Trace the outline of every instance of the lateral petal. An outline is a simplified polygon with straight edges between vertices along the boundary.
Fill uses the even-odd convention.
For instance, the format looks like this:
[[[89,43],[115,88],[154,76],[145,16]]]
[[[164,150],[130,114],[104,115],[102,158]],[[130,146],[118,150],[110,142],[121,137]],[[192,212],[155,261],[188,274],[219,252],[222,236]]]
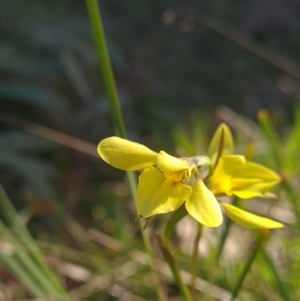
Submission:
[[[193,191],[191,195],[188,199],[185,204],[187,210],[189,214],[193,217],[200,223],[207,227],[215,227],[219,226],[222,222],[223,218],[220,206],[218,202],[213,194],[205,185],[202,180],[199,179],[194,182]]]
[[[227,203],[221,203],[225,210],[228,217],[234,221],[238,224],[246,228],[255,229],[264,229],[281,228],[285,226],[281,223],[268,218],[262,217],[257,215],[241,209]]]
[[[233,171],[235,172],[232,173],[232,177],[236,178],[251,179],[259,179],[263,182],[267,182],[272,184],[273,185],[280,182],[280,178],[279,175],[272,170],[262,165],[255,163],[246,161],[243,165]]]
[[[137,170],[145,168],[150,166],[156,164],[156,160],[158,153],[151,150],[145,146],[141,144],[117,137],[110,137],[102,140],[99,144],[97,149],[98,153],[103,160],[112,166],[119,169],[126,170]]]
[[[167,213],[175,210],[179,208],[188,198],[192,192],[191,187],[179,182],[170,181],[164,177],[164,176],[160,171],[153,167],[151,167],[144,170],[139,177],[139,182],[137,190],[137,211],[139,216],[145,218],[157,214]]]

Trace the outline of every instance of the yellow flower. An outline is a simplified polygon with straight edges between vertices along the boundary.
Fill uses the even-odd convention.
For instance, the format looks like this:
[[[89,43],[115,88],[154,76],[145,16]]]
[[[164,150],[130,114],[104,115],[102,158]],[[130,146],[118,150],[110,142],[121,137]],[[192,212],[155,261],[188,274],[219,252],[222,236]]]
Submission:
[[[247,199],[255,197],[265,197],[269,195],[268,191],[269,191],[271,187],[280,182],[280,178],[276,173],[261,165],[252,162],[246,161],[245,157],[240,155],[227,155],[219,158],[218,162],[209,180],[209,184],[208,185],[211,191],[216,195],[218,194],[235,195],[243,199]]]
[[[98,152],[102,159],[114,167],[124,170],[135,170],[144,169],[140,176],[137,191],[137,211],[139,216],[144,218],[159,214],[167,213],[175,210],[185,203],[186,208],[189,214],[199,222],[208,227],[217,227],[222,223],[223,219],[221,209],[214,195],[205,185],[199,175],[198,167],[202,165],[207,165],[209,161],[208,157],[177,158],[170,155],[163,151],[157,153],[140,144],[116,137],[110,137],[101,141],[98,146]]]
[[[224,194],[230,196],[234,195],[242,199],[249,199],[255,197],[265,197],[270,196],[269,190],[275,185],[280,182],[280,177],[273,171],[259,164],[247,161],[245,157],[241,155],[232,155],[234,147],[231,131],[226,124],[221,124],[217,130],[211,142],[208,152],[213,163],[212,172],[207,185],[214,195],[220,195]],[[265,228],[267,229],[283,227],[284,226],[280,223],[267,218],[256,215],[226,203],[220,202],[227,215],[238,224],[247,228]]]
[[[201,156],[186,158],[176,158],[163,151],[155,152],[143,145],[116,137],[109,137],[100,142],[97,150],[102,159],[114,167],[123,170],[137,170],[144,169],[140,175],[137,190],[137,212],[139,217],[147,218],[154,215],[172,212],[184,204],[188,213],[200,223],[208,227],[217,227],[222,223],[223,219],[221,208],[216,198],[219,195],[236,196],[243,199],[269,196],[269,189],[280,181],[280,177],[273,171],[261,165],[247,161],[243,155],[233,155],[234,145],[231,132],[226,124],[221,124],[214,135],[208,150],[209,157]],[[229,218],[242,226],[249,228],[267,228],[265,229],[284,227],[281,223],[248,212],[229,204],[220,202]],[[207,178],[202,179],[198,169],[207,165],[210,169],[210,173]]]

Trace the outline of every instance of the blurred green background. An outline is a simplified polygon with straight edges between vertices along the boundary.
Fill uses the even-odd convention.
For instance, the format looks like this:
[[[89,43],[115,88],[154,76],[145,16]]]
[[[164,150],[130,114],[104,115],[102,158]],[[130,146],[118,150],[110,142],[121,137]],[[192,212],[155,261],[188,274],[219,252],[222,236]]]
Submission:
[[[88,244],[86,229],[94,228],[124,243],[128,248],[139,245],[140,237],[135,220],[135,211],[123,173],[108,166],[97,157],[95,145],[103,138],[114,134],[111,118],[86,8],[84,1],[64,0],[12,0],[0,2],[0,182],[43,251],[52,255],[57,244],[62,259],[79,262],[96,273],[92,255],[98,256],[98,265],[107,270],[112,269],[111,262],[124,262],[128,256],[115,256],[114,251]],[[127,130],[131,140],[138,141],[156,150],[165,149],[171,153],[182,154],[205,151],[213,131],[221,121],[225,121],[234,129],[238,139],[238,151],[243,152],[250,137],[261,146],[265,143],[256,124],[257,112],[264,107],[269,110],[275,123],[283,144],[288,141],[286,171],[298,180],[299,156],[298,113],[300,66],[300,4],[299,0],[273,1],[193,1],[165,1],[126,1],[110,0],[99,3]],[[20,296],[25,299],[28,293],[4,267],[0,271],[3,300],[10,300]],[[143,284],[148,274],[144,272],[142,281],[134,275],[130,285],[126,284],[129,291],[138,291],[147,300],[156,300],[150,287]],[[279,171],[267,148],[257,147],[256,159]],[[79,260],[83,255],[72,257],[64,253],[63,245],[68,248],[92,254],[86,263]],[[89,300],[127,300],[116,297],[110,292],[89,294]],[[73,279],[68,274],[63,280],[68,290],[79,288],[83,280]],[[287,300],[284,293],[276,293],[276,281],[265,289],[275,290],[276,299],[259,295],[260,300]],[[299,292],[291,289],[296,298],[300,298]],[[222,286],[231,286],[226,279]],[[255,300],[250,296],[241,300]],[[17,293],[13,293],[13,287],[18,287]],[[202,274],[207,273],[204,266]],[[297,238],[297,232],[291,241]]]

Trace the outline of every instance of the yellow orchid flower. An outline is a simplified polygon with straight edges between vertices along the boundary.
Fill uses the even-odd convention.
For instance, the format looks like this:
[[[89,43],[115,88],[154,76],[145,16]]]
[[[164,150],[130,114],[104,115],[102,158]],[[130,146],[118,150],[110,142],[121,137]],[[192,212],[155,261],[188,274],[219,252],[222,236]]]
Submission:
[[[144,218],[159,214],[167,213],[176,210],[184,203],[189,214],[199,222],[208,227],[217,227],[222,223],[223,219],[221,209],[214,195],[205,185],[199,175],[198,167],[202,165],[207,165],[210,160],[206,157],[200,156],[189,158],[177,158],[170,155],[163,151],[157,153],[140,144],[116,137],[112,137],[102,140],[99,144],[97,150],[102,159],[114,167],[124,170],[135,170],[144,169],[140,176],[137,191],[137,211],[139,216]]]
[[[255,197],[265,197],[269,195],[268,192],[271,187],[280,182],[280,178],[276,173],[261,165],[251,162],[246,161],[245,157],[240,155],[227,155],[219,158],[219,160],[209,180],[208,186],[215,195],[222,194],[230,195],[235,195],[243,199],[247,199]]]
[[[226,124],[221,124],[217,130],[209,146],[208,153],[212,161],[212,173],[208,179],[207,185],[214,195],[220,195],[224,194],[230,196],[234,195],[242,199],[249,199],[255,197],[267,197],[271,195],[268,191],[275,185],[280,182],[280,177],[273,171],[267,168],[262,165],[247,161],[245,157],[241,155],[232,155],[234,147],[231,131]],[[267,229],[283,227],[281,223],[251,213],[226,203],[220,202],[228,217],[240,225],[249,228],[265,228]]]
[[[143,145],[116,137],[109,137],[100,142],[97,149],[101,158],[113,167],[124,170],[137,170],[144,169],[140,175],[137,190],[137,215],[144,218],[174,211],[184,204],[188,213],[200,223],[208,227],[218,227],[223,221],[221,208],[215,196],[220,195],[236,196],[243,199],[269,196],[268,190],[280,181],[280,177],[273,171],[261,165],[247,161],[244,156],[233,154],[234,145],[231,132],[227,124],[221,124],[215,134],[208,149],[208,153],[211,159],[205,156],[200,156],[185,158],[176,158],[163,151],[155,152]],[[244,227],[251,228],[269,228],[283,227],[281,223],[261,217],[225,203],[221,203],[228,217]],[[210,165],[210,175],[203,181],[197,168]]]

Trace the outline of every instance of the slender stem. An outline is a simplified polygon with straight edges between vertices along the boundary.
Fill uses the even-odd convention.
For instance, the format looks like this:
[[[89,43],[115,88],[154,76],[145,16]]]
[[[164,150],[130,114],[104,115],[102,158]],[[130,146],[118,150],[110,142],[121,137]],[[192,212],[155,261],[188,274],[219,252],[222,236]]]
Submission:
[[[125,138],[126,136],[126,132],[120,107],[119,102],[117,90],[115,82],[111,63],[103,27],[102,21],[100,13],[98,6],[97,0],[86,0],[87,7],[90,21],[96,46],[101,69],[110,107],[116,134],[120,137]]]
[[[165,246],[169,249],[170,248],[170,244],[169,243],[171,235],[173,232],[177,223],[188,214],[186,209],[185,205],[183,205],[173,213],[167,223],[164,230],[164,242]]]
[[[158,244],[162,252],[163,256],[165,260],[168,264],[172,272],[175,281],[181,293],[181,294],[185,301],[192,301],[195,299],[193,299],[189,289],[183,281],[181,275],[180,271],[178,268],[173,256],[167,247],[163,245],[163,243],[162,239],[158,234],[157,237]]]
[[[198,260],[199,256],[198,251],[199,242],[202,235],[202,232],[203,228],[202,224],[198,223],[198,228],[197,233],[195,237],[193,248],[192,258],[191,267],[191,276],[192,274],[191,282],[190,287],[191,285],[191,291],[192,295],[196,300],[195,281],[197,274]]]
[[[269,232],[270,231],[266,229],[262,229],[260,234],[256,242],[255,248],[254,249],[245,266],[232,292],[232,294],[231,301],[235,301],[234,300],[242,286],[244,280],[249,271],[251,266],[254,261],[255,258],[266,240],[268,236]]]
[[[225,222],[225,230],[222,234],[220,239],[220,243],[217,254],[216,260],[216,264],[218,264],[219,261],[223,251],[225,243],[229,233],[230,228],[232,223],[231,219],[227,219]],[[232,200],[232,205],[236,206],[238,202],[238,197],[234,196]]]
[[[118,137],[126,138],[126,131],[121,110],[116,86],[106,41],[102,21],[100,12],[97,0],[86,0],[86,3],[90,21],[96,46],[97,51],[103,77],[104,83],[107,93],[110,109],[112,115],[115,132]],[[136,186],[137,188],[136,179],[134,173],[127,171],[126,173],[131,193],[135,203],[136,203]],[[151,255],[152,254],[149,238],[142,229],[143,228],[139,220],[139,225],[143,239],[144,246],[147,253]],[[165,299],[159,285],[158,277],[154,277],[156,293],[159,301]],[[151,274],[155,275],[153,265],[153,254],[152,257],[152,262],[151,266],[153,273]]]

